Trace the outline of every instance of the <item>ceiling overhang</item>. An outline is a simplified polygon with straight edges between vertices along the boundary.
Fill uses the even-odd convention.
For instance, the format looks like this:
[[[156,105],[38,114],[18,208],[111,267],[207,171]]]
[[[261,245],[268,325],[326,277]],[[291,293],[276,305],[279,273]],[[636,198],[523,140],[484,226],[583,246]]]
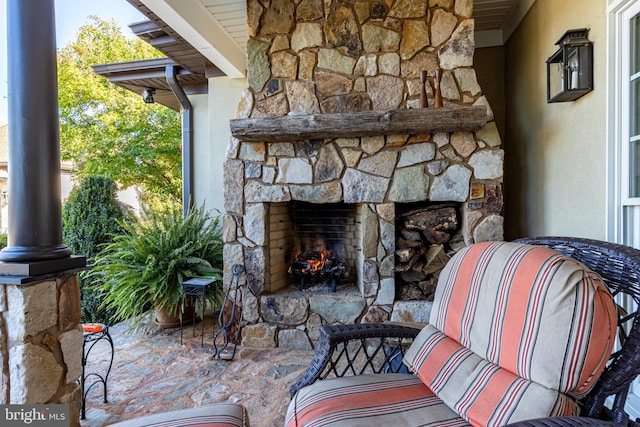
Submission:
[[[183,58],[175,57],[186,50],[190,49],[225,75],[235,78],[245,77],[247,68],[246,57],[247,23],[246,0],[126,0],[164,31],[164,35],[153,35],[153,28],[147,33],[151,35],[148,41],[179,64],[185,66]],[[504,45],[532,6],[536,0],[474,0],[474,8],[473,17],[475,21],[476,37],[476,49]],[[171,50],[163,46],[176,40],[181,41],[183,48]],[[145,38],[144,23],[139,23],[139,36]],[[132,25],[134,32],[136,28]]]
[[[142,96],[142,91],[147,88],[155,88],[154,101],[176,111],[180,111],[181,106],[166,80],[166,71],[168,66],[178,66],[177,80],[187,95],[208,93],[208,80],[205,75],[193,73],[181,67],[174,61],[168,58],[159,58],[155,59],[96,65],[92,66],[95,73],[108,79],[108,81]]]
[[[222,25],[220,19],[210,12],[201,0],[126,0],[146,15],[150,11],[182,37],[194,48],[221,70],[226,75],[233,78],[241,78],[246,76],[246,57],[245,50],[231,34],[229,30]],[[246,17],[244,25],[246,29]],[[237,3],[235,0],[230,3]]]
[[[504,45],[508,40],[535,2],[535,0],[475,0],[473,16],[475,20],[475,38],[476,48],[480,48],[500,46]]]

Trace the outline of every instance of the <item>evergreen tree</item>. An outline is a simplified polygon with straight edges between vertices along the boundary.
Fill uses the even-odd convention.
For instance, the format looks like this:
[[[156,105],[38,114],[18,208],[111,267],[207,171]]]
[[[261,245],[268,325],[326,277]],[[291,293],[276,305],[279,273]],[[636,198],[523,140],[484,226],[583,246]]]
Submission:
[[[87,256],[88,265],[92,263],[101,250],[102,246],[112,241],[113,235],[121,233],[122,229],[118,221],[122,221],[124,217],[123,210],[116,198],[116,183],[109,177],[91,176],[82,179],[79,186],[75,187],[63,207],[62,215],[63,229],[63,241],[71,249],[74,254]],[[99,308],[102,298],[100,291],[94,289],[96,280],[84,272],[79,274],[82,303],[82,321],[107,323],[111,313]]]

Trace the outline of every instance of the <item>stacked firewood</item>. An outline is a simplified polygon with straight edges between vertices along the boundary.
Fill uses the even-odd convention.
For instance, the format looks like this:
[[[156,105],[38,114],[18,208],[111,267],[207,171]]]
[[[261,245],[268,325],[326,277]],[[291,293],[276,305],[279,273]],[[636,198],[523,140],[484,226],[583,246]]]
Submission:
[[[396,259],[397,299],[404,300],[432,300],[438,277],[440,271],[448,261],[460,229],[457,210],[453,205],[439,204],[418,209],[414,209],[398,216],[397,226]]]

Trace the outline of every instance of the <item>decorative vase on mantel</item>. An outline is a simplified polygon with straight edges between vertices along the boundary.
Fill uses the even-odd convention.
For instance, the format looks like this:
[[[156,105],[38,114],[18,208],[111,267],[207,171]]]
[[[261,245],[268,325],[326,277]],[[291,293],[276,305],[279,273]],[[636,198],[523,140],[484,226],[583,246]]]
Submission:
[[[437,108],[443,107],[443,102],[441,89],[442,69],[434,69],[435,81],[435,86],[434,107]],[[428,73],[425,69],[420,72],[421,89],[420,94],[420,108],[428,108],[428,100],[426,90],[427,79]]]
[[[443,107],[443,102],[441,90],[442,69],[439,69],[439,68],[435,70],[435,88],[434,107],[437,108]]]
[[[428,106],[428,102],[425,85],[427,84],[427,72],[426,70],[422,70],[421,72],[420,70],[421,89],[420,94],[420,108],[427,108]]]

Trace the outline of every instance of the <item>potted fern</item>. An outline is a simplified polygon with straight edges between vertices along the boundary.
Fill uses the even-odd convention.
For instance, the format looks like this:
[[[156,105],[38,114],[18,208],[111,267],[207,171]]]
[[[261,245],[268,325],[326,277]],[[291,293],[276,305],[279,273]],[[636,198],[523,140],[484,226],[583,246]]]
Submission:
[[[156,323],[164,327],[179,326],[179,315],[189,313],[185,309],[188,304],[183,297],[182,282],[194,277],[220,278],[222,271],[222,251],[223,245],[218,217],[213,217],[201,207],[192,207],[185,217],[180,206],[168,205],[152,209],[144,209],[140,221],[121,222],[123,233],[116,235],[111,243],[107,244],[95,261],[91,274],[99,277],[99,290],[104,294],[103,307],[114,311],[114,321],[132,319],[135,325],[144,318],[143,314],[147,312],[156,314]],[[157,317],[163,311],[174,318],[173,323]]]

